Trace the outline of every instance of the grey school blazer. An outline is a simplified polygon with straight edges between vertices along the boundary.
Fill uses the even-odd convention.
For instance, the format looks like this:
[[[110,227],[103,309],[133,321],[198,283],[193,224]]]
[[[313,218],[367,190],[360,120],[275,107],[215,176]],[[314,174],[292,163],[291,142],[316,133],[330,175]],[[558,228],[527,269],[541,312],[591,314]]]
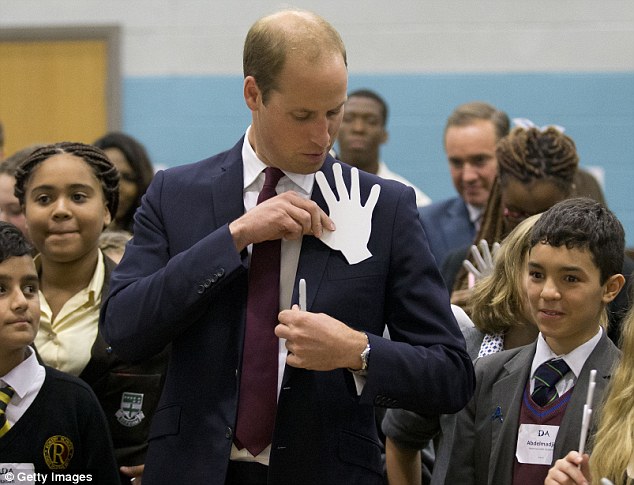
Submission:
[[[491,485],[512,483],[513,468],[516,446],[521,403],[536,348],[536,342],[526,346],[483,357],[475,362],[476,380],[475,394],[465,409],[458,413],[450,464],[445,483],[466,485],[473,484]],[[578,448],[583,408],[586,399],[590,370],[597,369],[594,403],[595,410],[599,408],[613,368],[620,356],[620,352],[604,332],[599,342],[586,361],[573,391],[555,443],[553,462],[565,456],[570,450]],[[498,406],[501,410],[503,420],[493,417]],[[593,411],[591,429],[595,426],[597,413]]]

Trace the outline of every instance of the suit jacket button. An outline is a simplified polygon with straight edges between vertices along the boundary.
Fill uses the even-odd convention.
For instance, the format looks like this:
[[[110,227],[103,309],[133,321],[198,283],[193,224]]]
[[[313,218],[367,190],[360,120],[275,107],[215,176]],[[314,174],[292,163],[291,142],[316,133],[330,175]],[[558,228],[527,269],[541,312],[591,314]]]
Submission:
[[[233,433],[233,431],[231,427],[226,427],[225,434],[225,438],[230,439],[232,439]]]
[[[197,291],[198,294],[203,294],[205,291],[205,287],[203,285],[199,285]]]
[[[209,281],[213,283],[216,283],[218,279],[218,276],[215,272],[210,279]]]
[[[206,279],[203,284],[203,285],[205,288],[209,288],[211,285],[213,281],[214,283],[213,279]]]
[[[222,277],[225,273],[225,270],[222,268],[220,268],[217,272],[218,277]]]

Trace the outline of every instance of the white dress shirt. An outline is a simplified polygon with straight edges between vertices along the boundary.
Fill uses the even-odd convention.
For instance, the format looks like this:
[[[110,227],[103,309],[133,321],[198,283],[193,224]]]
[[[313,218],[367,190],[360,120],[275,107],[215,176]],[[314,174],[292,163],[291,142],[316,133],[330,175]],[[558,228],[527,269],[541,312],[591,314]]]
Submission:
[[[560,397],[574,386],[586,361],[598,343],[604,330],[600,327],[596,335],[586,342],[565,355],[556,355],[550,348],[540,331],[537,340],[536,350],[531,367],[530,393],[532,394],[535,386],[535,382],[534,375],[538,367],[545,362],[557,358],[563,358],[570,368],[570,369],[556,385],[557,392]]]
[[[257,206],[257,199],[263,187],[265,177],[263,171],[267,166],[257,156],[250,144],[248,138],[251,127],[246,132],[242,149],[242,155],[244,171],[243,190],[245,213]],[[281,240],[280,287],[280,310],[290,308],[299,257],[301,249],[301,238],[297,240]],[[293,189],[301,198],[309,199],[311,195],[315,178],[314,174],[297,174],[285,172],[285,176],[281,178],[276,187],[277,195]],[[233,443],[231,455],[232,460],[254,461],[268,465],[270,453],[270,445],[255,458],[244,448],[240,451]],[[280,391],[287,355],[287,351],[284,338],[279,340],[278,379],[278,397]],[[252,245],[248,245],[249,259],[251,254]]]
[[[33,402],[41,389],[45,379],[45,370],[43,366],[38,363],[35,353],[29,346],[25,349],[29,356],[21,363],[4,376],[0,377],[0,387],[11,386],[15,392],[6,409],[5,414],[8,422],[12,427],[21,418]]]
[[[376,175],[382,178],[390,180],[394,180],[402,183],[414,189],[416,197],[416,205],[419,207],[423,207],[428,205],[432,203],[432,199],[426,194],[408,180],[400,175],[390,170],[387,166],[384,161],[380,160],[379,163],[379,167]]]

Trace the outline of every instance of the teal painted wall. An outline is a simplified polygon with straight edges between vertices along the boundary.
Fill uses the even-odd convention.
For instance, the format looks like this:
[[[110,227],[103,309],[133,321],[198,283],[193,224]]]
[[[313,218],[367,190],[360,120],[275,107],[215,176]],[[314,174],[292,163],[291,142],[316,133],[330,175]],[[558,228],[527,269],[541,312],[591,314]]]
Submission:
[[[445,119],[456,105],[473,100],[487,101],[505,110],[512,117],[530,117],[537,125],[560,124],[576,142],[582,166],[601,166],[605,171],[605,190],[608,203],[626,227],[628,246],[634,246],[634,211],[629,187],[634,179],[634,72],[619,73],[448,74],[350,75],[349,90],[365,87],[376,90],[387,100],[390,110],[388,125],[390,138],[383,150],[383,157],[390,167],[416,184],[435,201],[454,195],[443,152],[442,135]],[[195,161],[231,147],[243,133],[251,118],[242,98],[242,78],[238,76],[199,76],[195,77],[124,77],[123,129],[144,142],[156,167],[172,166]]]

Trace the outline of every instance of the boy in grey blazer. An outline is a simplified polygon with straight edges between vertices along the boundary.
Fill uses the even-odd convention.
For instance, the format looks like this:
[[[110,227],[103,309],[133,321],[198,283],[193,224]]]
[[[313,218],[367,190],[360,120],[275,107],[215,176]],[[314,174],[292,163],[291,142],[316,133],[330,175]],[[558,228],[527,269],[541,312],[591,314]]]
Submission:
[[[537,341],[527,346],[487,356],[476,361],[476,391],[470,403],[458,414],[455,439],[446,483],[475,484],[542,484],[552,463],[578,447],[583,411],[589,384],[589,372],[596,368],[595,409],[600,405],[612,369],[621,354],[600,324],[605,318],[605,306],[616,297],[624,284],[624,277],[620,273],[623,261],[624,231],[618,219],[602,205],[589,199],[581,198],[562,201],[544,213],[533,228],[527,273],[527,300],[530,311],[540,331]],[[535,392],[545,382],[535,375],[544,364],[554,369],[560,359],[566,363],[546,402],[540,401]]]

